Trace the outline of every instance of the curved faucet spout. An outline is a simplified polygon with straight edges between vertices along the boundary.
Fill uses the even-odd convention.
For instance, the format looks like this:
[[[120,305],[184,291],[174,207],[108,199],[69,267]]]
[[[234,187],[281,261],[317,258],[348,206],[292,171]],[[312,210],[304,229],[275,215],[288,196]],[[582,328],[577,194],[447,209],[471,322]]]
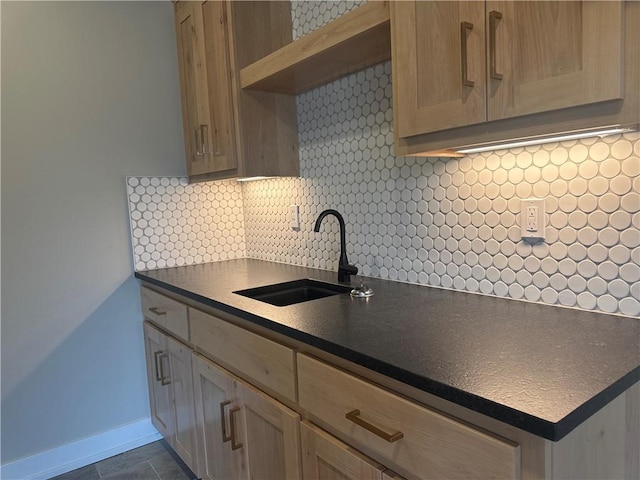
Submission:
[[[329,215],[332,215],[336,217],[339,223],[340,233],[340,256],[339,265],[347,265],[348,261],[346,251],[346,244],[345,223],[343,218],[341,214],[337,211],[333,209],[328,209],[321,212],[318,217],[315,224],[314,231],[319,233],[321,224],[324,218]]]
[[[315,223],[314,230],[315,232],[319,232],[321,224],[324,218],[329,215],[332,215],[336,217],[339,223],[340,231],[340,255],[338,273],[338,282],[349,282],[351,274],[357,274],[358,270],[356,266],[349,265],[346,250],[346,244],[345,223],[341,214],[337,211],[333,209],[327,209],[320,213]]]

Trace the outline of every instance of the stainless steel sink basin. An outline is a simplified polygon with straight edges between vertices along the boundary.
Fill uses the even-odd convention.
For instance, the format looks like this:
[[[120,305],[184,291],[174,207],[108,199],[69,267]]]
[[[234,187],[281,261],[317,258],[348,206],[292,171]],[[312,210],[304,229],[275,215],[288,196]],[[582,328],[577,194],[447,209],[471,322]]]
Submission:
[[[351,287],[322,282],[309,279],[303,279],[233,292],[240,295],[278,306],[286,306],[350,292]]]

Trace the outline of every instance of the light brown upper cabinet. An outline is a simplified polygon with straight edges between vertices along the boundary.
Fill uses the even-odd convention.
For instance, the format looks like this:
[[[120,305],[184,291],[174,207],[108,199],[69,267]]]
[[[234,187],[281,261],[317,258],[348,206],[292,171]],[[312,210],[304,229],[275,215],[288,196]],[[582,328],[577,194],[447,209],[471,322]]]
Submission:
[[[623,98],[622,15],[623,7],[620,1],[599,2],[583,1],[561,1],[529,2],[487,1],[486,6],[487,30],[488,120],[493,120]]]
[[[484,3],[480,2],[393,2],[392,7],[393,28],[394,32],[393,47],[396,53],[393,59],[393,93],[396,107],[395,128],[397,136],[406,137],[422,133],[482,122],[486,119],[485,109],[486,87],[484,53]]]
[[[391,3],[393,74],[396,154],[408,154],[498,140],[617,124],[638,123],[638,70],[637,39],[638,9],[634,2],[548,1],[532,2],[490,1],[484,2],[408,1]]]
[[[263,92],[243,91],[239,84],[239,70],[291,41],[291,23],[289,2],[274,2],[183,1],[175,3],[176,28],[187,173],[192,181],[237,177],[268,176],[295,176],[299,174],[295,101],[293,97]]]

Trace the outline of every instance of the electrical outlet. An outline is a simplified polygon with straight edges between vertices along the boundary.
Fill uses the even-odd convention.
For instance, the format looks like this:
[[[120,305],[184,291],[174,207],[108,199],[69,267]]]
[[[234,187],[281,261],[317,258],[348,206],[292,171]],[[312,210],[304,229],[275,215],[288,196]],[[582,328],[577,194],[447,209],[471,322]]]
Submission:
[[[291,215],[290,223],[291,229],[295,231],[299,231],[300,229],[300,219],[299,206],[297,205],[291,205],[290,208],[290,217]]]
[[[527,232],[533,233],[537,232],[538,228],[538,207],[534,205],[527,205],[525,214],[526,216],[525,223],[526,221],[526,228]]]
[[[540,239],[544,240],[545,234],[545,206],[544,199],[530,198],[521,200],[521,217],[520,221],[521,229],[521,238],[535,240]]]

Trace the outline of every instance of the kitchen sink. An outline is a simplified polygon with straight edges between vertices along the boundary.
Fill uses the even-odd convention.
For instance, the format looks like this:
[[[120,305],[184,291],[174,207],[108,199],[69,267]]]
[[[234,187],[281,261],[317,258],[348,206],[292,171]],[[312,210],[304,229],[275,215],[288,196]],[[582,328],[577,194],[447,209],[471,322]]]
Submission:
[[[274,305],[279,306],[286,306],[350,292],[352,287],[333,284],[310,279],[302,279],[293,281],[232,292],[237,294]]]

